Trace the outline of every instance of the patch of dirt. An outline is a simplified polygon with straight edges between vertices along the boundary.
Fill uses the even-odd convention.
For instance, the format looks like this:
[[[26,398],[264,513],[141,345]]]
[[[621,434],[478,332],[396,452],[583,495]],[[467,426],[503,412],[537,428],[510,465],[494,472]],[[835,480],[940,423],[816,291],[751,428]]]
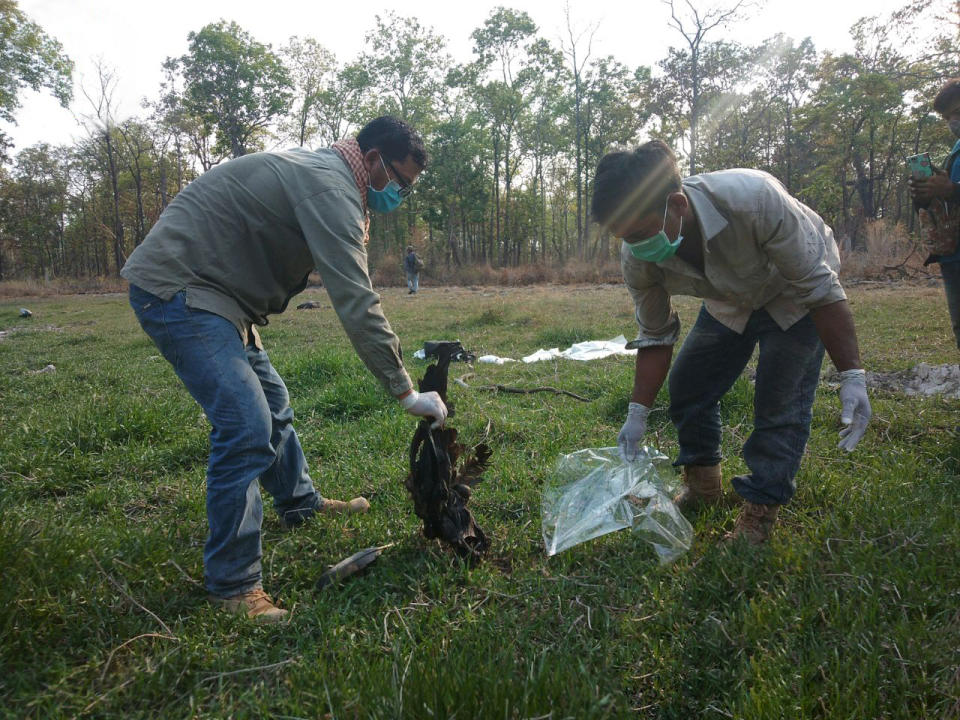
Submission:
[[[867,386],[903,393],[908,396],[922,396],[943,395],[950,398],[960,398],[960,365],[932,365],[922,362],[911,369],[892,373],[866,372]]]
[[[925,396],[942,395],[947,397],[960,399],[960,365],[953,364],[935,365],[922,362],[910,369],[891,373],[866,371],[866,381],[869,388],[901,393],[908,396]],[[834,370],[823,378],[823,383],[833,388],[839,386],[839,376]],[[755,371],[750,371],[750,381],[755,380]]]

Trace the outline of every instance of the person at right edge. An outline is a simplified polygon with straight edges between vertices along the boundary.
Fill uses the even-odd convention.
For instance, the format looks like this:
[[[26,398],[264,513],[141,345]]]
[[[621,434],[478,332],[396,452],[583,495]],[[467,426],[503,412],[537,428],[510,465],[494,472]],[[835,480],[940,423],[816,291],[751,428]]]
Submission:
[[[933,108],[947,123],[953,136],[958,138],[947,159],[943,170],[935,169],[933,176],[926,178],[910,178],[908,182],[914,202],[918,209],[929,207],[932,201],[939,199],[945,202],[948,210],[955,214],[960,211],[960,164],[956,161],[960,152],[960,78],[952,78],[945,83],[933,101]],[[923,265],[939,262],[952,326],[958,349],[960,347],[960,247],[946,255],[930,254]]]
[[[780,508],[795,495],[795,479],[809,435],[813,403],[825,347],[840,374],[841,423],[839,447],[851,452],[864,435],[871,413],[852,315],[837,275],[839,253],[831,230],[817,214],[791,196],[773,176],[756,170],[732,169],[681,178],[674,154],[665,143],[654,140],[628,152],[611,152],[602,158],[596,170],[592,208],[593,219],[622,240],[621,263],[624,279],[635,303],[639,334],[627,347],[637,349],[635,379],[626,421],[617,437],[620,454],[629,462],[636,458],[654,400],[669,372],[670,416],[679,437],[679,455],[674,465],[682,467],[684,488],[676,500],[683,511],[720,502],[722,493],[720,400],[735,383],[759,343],[754,402],[754,428],[742,451],[749,473],[732,478],[732,486],[744,501],[734,529],[726,539],[742,538],[756,546],[769,540]],[[671,302],[671,295],[689,295],[705,299],[698,316],[670,368],[681,325]]]

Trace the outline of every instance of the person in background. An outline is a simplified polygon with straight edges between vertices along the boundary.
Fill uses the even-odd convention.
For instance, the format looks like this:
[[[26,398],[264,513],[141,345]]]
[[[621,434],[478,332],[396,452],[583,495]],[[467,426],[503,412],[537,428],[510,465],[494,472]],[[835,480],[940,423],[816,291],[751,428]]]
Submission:
[[[756,545],[768,541],[781,507],[795,494],[795,480],[809,435],[813,404],[825,346],[841,376],[842,424],[840,447],[851,451],[863,436],[871,413],[853,319],[837,275],[839,253],[831,230],[816,213],[792,197],[772,175],[754,170],[734,169],[695,175],[682,180],[673,152],[662,141],[651,141],[630,152],[612,152],[602,158],[595,173],[592,213],[596,221],[622,240],[621,263],[624,279],[634,301],[639,334],[627,347],[637,349],[634,383],[626,420],[617,438],[621,454],[628,461],[636,457],[656,395],[669,373],[670,417],[677,430],[684,488],[677,500],[683,510],[719,502],[722,494],[720,401],[736,381],[759,344],[754,401],[754,428],[742,451],[749,473],[732,478],[732,486],[744,501],[732,534]],[[674,294],[705,298],[698,317],[671,367],[673,348],[680,334],[680,320],[670,301]]]
[[[408,294],[416,294],[419,287],[419,274],[424,265],[423,261],[417,256],[413,247],[408,245],[406,255],[403,263],[408,285]]]
[[[947,124],[953,136],[957,139],[942,169],[934,169],[934,174],[927,178],[909,178],[909,183],[912,196],[918,208],[927,208],[933,200],[939,199],[945,202],[951,215],[960,211],[960,164],[956,161],[960,153],[960,78],[952,78],[944,84],[933,101],[933,108]],[[929,255],[924,264],[939,262],[953,331],[958,348],[960,348],[960,246],[955,251],[947,255]]]
[[[293,528],[319,513],[365,512],[370,505],[362,496],[347,502],[322,497],[311,477],[294,425],[287,388],[269,360],[256,327],[286,309],[291,298],[305,288],[310,272],[317,271],[356,353],[389,393],[407,412],[443,424],[448,411],[436,392],[417,394],[403,365],[400,343],[383,314],[379,297],[372,289],[367,267],[368,209],[386,213],[396,209],[428,162],[421,138],[410,126],[393,117],[379,117],[366,124],[356,136],[316,151],[304,149],[248,154],[210,169],[178,194],[125,264],[121,273],[130,283],[129,299],[139,322],[203,410],[212,427],[206,482],[209,532],[204,549],[205,583],[212,603],[260,622],[275,622],[287,616],[263,590],[261,559],[262,485],[271,495],[283,527]]]

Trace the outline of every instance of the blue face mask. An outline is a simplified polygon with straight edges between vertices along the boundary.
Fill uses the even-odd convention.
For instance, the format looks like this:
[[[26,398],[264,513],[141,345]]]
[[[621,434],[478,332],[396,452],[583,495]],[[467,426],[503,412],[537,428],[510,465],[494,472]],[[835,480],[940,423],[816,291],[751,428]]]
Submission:
[[[376,211],[383,213],[389,213],[395,210],[401,203],[403,199],[400,194],[400,185],[395,181],[390,178],[383,189],[379,190],[374,189],[371,185],[368,185],[367,196],[367,202],[369,207]],[[388,174],[381,154],[380,161],[385,173],[389,179],[389,174]]]
[[[627,242],[630,251],[633,256],[640,260],[657,263],[662,262],[675,255],[684,237],[679,232],[676,241],[671,242],[664,231],[667,212],[667,207],[665,207],[664,218],[661,231],[647,239],[635,242]],[[679,223],[682,231],[682,216]]]

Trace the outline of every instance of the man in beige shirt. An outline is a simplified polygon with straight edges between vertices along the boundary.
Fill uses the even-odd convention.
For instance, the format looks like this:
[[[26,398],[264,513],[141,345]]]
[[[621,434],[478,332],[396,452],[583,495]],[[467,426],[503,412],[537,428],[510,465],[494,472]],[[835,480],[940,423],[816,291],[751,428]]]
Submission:
[[[448,412],[437,392],[417,394],[403,365],[399,341],[384,316],[367,271],[366,251],[368,208],[390,213],[409,192],[428,160],[420,137],[405,122],[383,116],[368,123],[356,136],[315,152],[303,149],[249,154],[211,169],[178,194],[120,273],[130,281],[130,301],[139,321],[205,413],[212,426],[207,479],[208,536],[204,551],[205,583],[213,603],[262,623],[282,620],[287,611],[277,608],[262,588],[260,539],[262,514],[261,485],[269,491],[284,526],[298,526],[318,512],[363,512],[370,506],[363,497],[347,502],[322,498],[309,475],[306,460],[295,431],[287,389],[263,349],[256,326],[267,324],[269,315],[282,312],[316,269],[355,351],[382,385],[410,413],[443,424]]]
[[[731,537],[743,537],[755,545],[768,540],[780,508],[795,494],[795,478],[809,435],[812,405],[825,347],[841,376],[841,447],[851,451],[862,437],[871,414],[853,319],[837,276],[839,257],[832,231],[816,213],[789,195],[776,178],[759,171],[738,169],[701,174],[681,180],[673,152],[661,141],[651,141],[630,152],[611,152],[600,161],[595,175],[592,211],[595,220],[622,240],[621,263],[625,281],[635,303],[639,334],[628,346],[637,349],[635,377],[627,418],[617,440],[624,459],[635,459],[654,400],[669,372],[670,416],[677,430],[684,488],[677,500],[684,510],[721,501],[721,428],[719,402],[740,375],[759,344],[754,403],[754,428],[742,451],[750,473],[732,478],[732,486],[745,501]],[[699,315],[670,368],[681,325],[671,303],[671,295],[691,295],[705,299]]]

